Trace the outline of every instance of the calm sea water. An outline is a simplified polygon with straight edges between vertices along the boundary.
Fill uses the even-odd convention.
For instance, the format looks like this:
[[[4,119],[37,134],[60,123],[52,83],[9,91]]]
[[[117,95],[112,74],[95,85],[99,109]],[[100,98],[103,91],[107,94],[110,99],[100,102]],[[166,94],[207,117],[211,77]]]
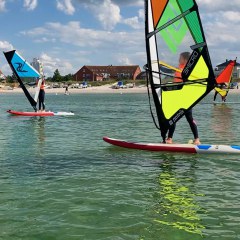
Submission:
[[[151,120],[146,94],[122,94],[116,94],[47,95],[47,108],[53,110],[74,111],[76,115],[69,117],[55,117],[37,118],[9,116],[5,111],[10,108],[16,110],[31,110],[23,95],[1,94],[0,123],[1,128],[0,141],[0,239],[22,239],[26,240],[43,239],[79,239],[90,240],[101,239],[118,240],[122,239],[155,240],[181,240],[216,239],[221,240],[240,239],[239,225],[240,221],[240,156],[224,155],[197,155],[145,152],[112,147],[101,140],[104,135],[127,140],[157,142],[161,140]],[[203,104],[210,101],[211,96],[194,108],[194,115],[197,120],[202,143],[240,144],[240,104],[219,105]],[[184,143],[193,138],[186,120],[182,119],[177,125],[175,140]],[[239,95],[230,95],[228,101],[240,102]]]

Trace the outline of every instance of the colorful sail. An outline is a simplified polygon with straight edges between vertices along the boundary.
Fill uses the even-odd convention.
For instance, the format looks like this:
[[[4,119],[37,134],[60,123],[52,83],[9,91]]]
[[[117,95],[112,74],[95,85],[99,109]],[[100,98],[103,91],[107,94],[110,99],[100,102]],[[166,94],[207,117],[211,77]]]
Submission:
[[[161,132],[163,139],[167,131],[171,125],[175,123],[190,109],[194,106],[213,89],[216,82],[200,18],[197,5],[195,0],[145,0],[146,22],[145,28],[146,36],[147,66],[146,65],[147,74],[151,87]],[[188,61],[182,69],[178,69],[179,63],[179,57],[182,52],[189,52],[190,56]],[[161,70],[162,66],[176,71],[178,74],[179,81],[175,82],[176,76],[169,74],[164,74]]]
[[[35,111],[36,109],[37,101],[35,101],[26,88],[21,78],[38,78],[41,76],[40,75],[30,64],[26,62],[26,60],[21,57],[16,51],[17,50],[11,50],[13,51],[5,52],[4,53],[4,54],[8,62],[20,85],[28,100],[34,109]]]
[[[216,79],[217,84],[222,85],[220,84],[225,84],[226,86],[226,88],[215,87],[215,89],[222,97],[226,97],[230,89],[231,82],[232,78],[233,71],[236,64],[236,60],[230,60],[227,66],[226,67],[220,74]]]

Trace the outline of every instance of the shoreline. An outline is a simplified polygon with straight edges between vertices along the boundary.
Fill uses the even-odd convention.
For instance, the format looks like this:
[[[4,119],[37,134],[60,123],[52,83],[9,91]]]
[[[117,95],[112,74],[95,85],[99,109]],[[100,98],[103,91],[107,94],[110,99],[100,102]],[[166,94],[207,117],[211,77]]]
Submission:
[[[111,85],[104,85],[102,86],[92,87],[79,89],[75,88],[70,88],[68,92],[69,92],[70,95],[73,94],[95,93],[121,93],[119,94],[126,93],[146,93],[147,91],[147,86],[130,88],[122,89],[113,89],[109,86]],[[65,88],[53,88],[49,89],[45,89],[46,94],[64,94],[65,92]],[[0,94],[3,93],[11,94],[12,93],[21,93],[23,92],[21,88],[13,88],[15,89],[11,90],[0,89]],[[35,92],[35,88],[28,88],[28,91],[32,94],[36,93]]]
[[[112,89],[110,85],[105,85],[101,86],[93,87],[79,89],[75,88],[70,88],[69,90],[69,94],[85,94],[92,93],[96,94],[99,93],[106,94],[111,93],[111,94],[115,93],[119,94],[128,93],[147,93],[147,87],[145,86],[131,88],[121,89]],[[54,88],[50,89],[45,89],[46,94],[64,94],[65,92],[65,88]],[[0,94],[3,93],[10,94],[23,93],[22,89],[20,88],[14,88],[13,90],[9,90],[3,89],[0,88]],[[240,89],[230,89],[229,94],[240,94]],[[32,94],[36,93],[35,92],[35,88],[30,87],[32,88],[28,88],[28,91]],[[214,91],[214,90],[209,93],[213,95]]]

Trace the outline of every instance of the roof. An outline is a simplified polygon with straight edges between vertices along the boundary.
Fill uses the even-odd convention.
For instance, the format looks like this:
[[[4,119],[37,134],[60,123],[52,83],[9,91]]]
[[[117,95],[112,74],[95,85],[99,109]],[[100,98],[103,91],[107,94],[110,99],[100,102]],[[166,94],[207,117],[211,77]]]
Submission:
[[[94,66],[86,65],[85,67],[92,71],[93,72],[97,74],[106,73],[111,74],[109,75],[116,76],[116,75],[121,73],[130,74],[134,74],[139,67],[139,65],[120,66],[115,66],[111,65],[105,66]]]
[[[215,67],[225,67],[229,64],[231,60],[226,59],[226,61],[225,62],[218,65]],[[240,63],[236,62],[236,66],[239,67],[240,67]]]

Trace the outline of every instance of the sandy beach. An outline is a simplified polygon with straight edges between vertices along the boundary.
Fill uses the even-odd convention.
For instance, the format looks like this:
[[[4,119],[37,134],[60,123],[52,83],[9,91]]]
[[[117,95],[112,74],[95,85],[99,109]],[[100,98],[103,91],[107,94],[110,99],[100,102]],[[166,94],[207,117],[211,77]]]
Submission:
[[[111,85],[105,85],[103,86],[91,87],[79,89],[75,88],[69,88],[69,94],[73,94],[90,93],[145,93],[148,91],[147,90],[146,86],[130,88],[122,89],[113,89],[112,90]],[[52,88],[50,89],[45,89],[45,92],[48,94],[64,94],[65,92],[65,88]],[[0,93],[22,93],[22,89],[20,88],[13,88],[15,89],[11,90],[0,89]],[[28,91],[33,94],[35,93],[35,88],[28,88]]]
[[[103,86],[91,87],[79,89],[75,88],[70,88],[69,90],[69,94],[75,94],[94,93],[116,93],[120,94],[127,93],[147,93],[147,87],[145,86],[131,88],[121,89],[113,89],[112,90],[111,85],[105,85]],[[48,94],[64,94],[65,92],[65,88],[52,88],[50,89],[45,89],[45,92]],[[0,88],[0,93],[22,93],[22,89],[20,88],[15,88],[12,90],[8,90]],[[240,89],[230,89],[229,94],[240,94]],[[28,89],[31,94],[34,94],[35,92],[35,88],[30,87]],[[214,91],[210,92],[213,93],[214,93]]]

